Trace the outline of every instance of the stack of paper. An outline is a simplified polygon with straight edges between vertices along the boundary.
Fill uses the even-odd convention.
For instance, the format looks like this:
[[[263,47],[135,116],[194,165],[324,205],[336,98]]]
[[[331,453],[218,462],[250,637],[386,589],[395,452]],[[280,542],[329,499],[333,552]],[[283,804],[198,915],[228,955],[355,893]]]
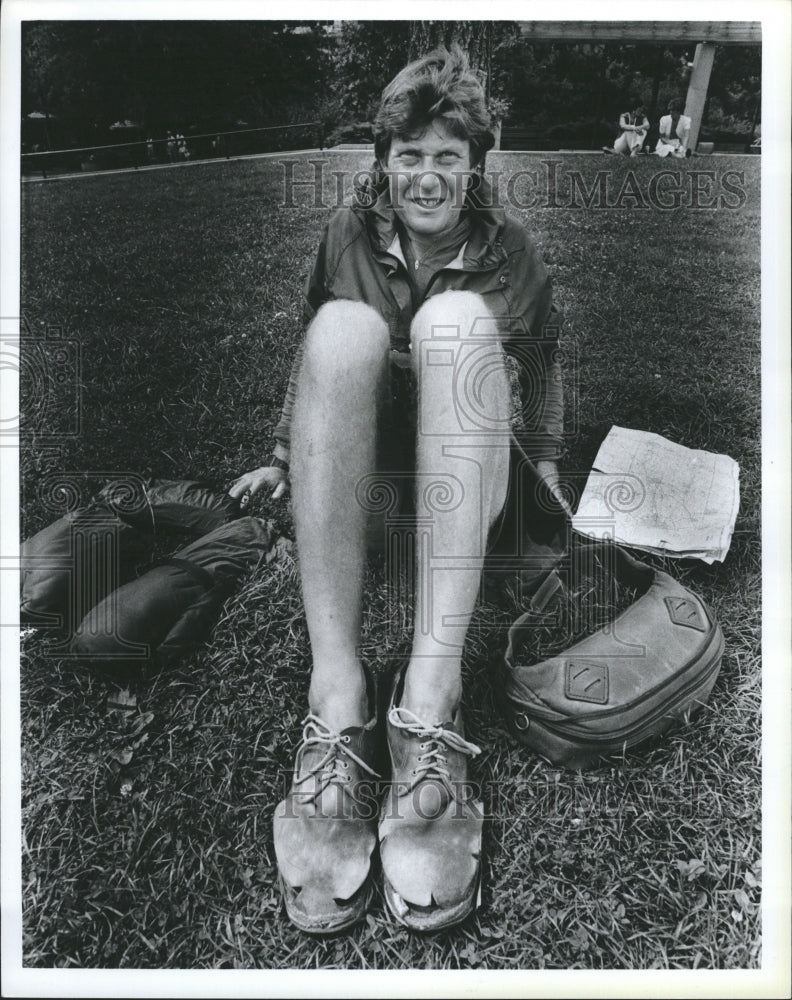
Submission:
[[[739,506],[739,466],[730,456],[685,448],[656,434],[613,426],[600,448],[573,521],[574,528],[581,534],[599,539],[608,538],[637,549],[676,557],[697,558],[709,563],[723,560],[729,549]]]

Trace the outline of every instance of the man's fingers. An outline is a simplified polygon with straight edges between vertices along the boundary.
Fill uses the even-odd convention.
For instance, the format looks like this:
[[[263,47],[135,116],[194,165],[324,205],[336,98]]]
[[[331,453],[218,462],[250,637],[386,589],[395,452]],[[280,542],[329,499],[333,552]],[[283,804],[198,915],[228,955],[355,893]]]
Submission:
[[[272,494],[272,499],[278,499],[285,493],[286,489],[286,481],[281,481],[275,488]]]

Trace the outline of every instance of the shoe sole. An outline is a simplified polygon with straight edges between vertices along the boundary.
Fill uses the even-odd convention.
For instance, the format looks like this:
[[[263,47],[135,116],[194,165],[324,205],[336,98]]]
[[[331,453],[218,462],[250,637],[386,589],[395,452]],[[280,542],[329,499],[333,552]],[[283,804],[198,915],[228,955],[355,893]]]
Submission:
[[[468,894],[463,900],[451,907],[417,912],[408,906],[407,913],[401,915],[392,897],[395,891],[387,880],[383,880],[384,896],[387,908],[394,918],[401,924],[409,929],[425,933],[434,933],[451,927],[459,923],[478,908],[481,903],[481,873],[479,869]]]
[[[279,873],[278,878],[282,898],[287,915],[291,923],[304,933],[318,936],[334,934],[345,930],[353,926],[364,918],[371,904],[373,895],[373,885],[370,875],[359,891],[362,895],[360,903],[348,914],[341,918],[338,922],[329,925],[325,923],[319,924],[307,923],[301,914],[297,915],[289,902],[288,887]]]

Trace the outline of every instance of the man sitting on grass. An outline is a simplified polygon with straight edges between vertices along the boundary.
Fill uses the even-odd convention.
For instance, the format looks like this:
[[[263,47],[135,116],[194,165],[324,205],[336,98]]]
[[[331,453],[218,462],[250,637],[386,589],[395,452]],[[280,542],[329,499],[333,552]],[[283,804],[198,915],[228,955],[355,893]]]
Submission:
[[[607,153],[616,153],[627,156],[637,156],[642,152],[644,143],[650,124],[646,116],[643,106],[638,106],[634,111],[621,114],[619,124],[621,132],[612,147],[602,146],[603,151]]]
[[[451,926],[475,908],[479,888],[482,808],[467,777],[467,761],[481,751],[464,737],[460,708],[462,647],[478,594],[486,549],[509,502],[512,392],[504,350],[518,359],[523,410],[522,443],[546,480],[555,484],[562,426],[562,394],[555,350],[558,331],[549,277],[526,231],[497,205],[483,173],[485,155],[494,143],[482,88],[461,50],[438,50],[404,68],[384,91],[375,123],[375,169],[353,203],[330,216],[306,288],[309,323],[301,355],[293,370],[270,464],[241,477],[230,490],[237,497],[268,487],[281,496],[290,480],[302,588],[313,661],[302,744],[297,753],[292,788],[274,813],[275,848],[286,909],[293,922],[305,931],[325,933],[346,927],[364,915],[371,895],[372,858],[378,839],[387,905],[400,922],[419,930]],[[367,541],[384,505],[386,518],[411,512],[415,529],[415,623],[410,660],[395,673],[385,719],[378,718],[370,664],[362,663],[359,650]],[[372,793],[381,744],[390,750],[391,780],[380,811]]]

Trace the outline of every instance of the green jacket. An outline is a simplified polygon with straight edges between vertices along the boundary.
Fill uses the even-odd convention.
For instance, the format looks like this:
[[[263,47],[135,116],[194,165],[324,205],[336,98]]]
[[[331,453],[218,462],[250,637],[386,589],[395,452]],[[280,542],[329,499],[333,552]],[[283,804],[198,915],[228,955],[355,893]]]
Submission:
[[[552,303],[551,279],[525,228],[492,203],[491,187],[483,178],[476,189],[466,196],[471,235],[456,259],[433,275],[424,299],[448,290],[463,290],[478,293],[499,323],[504,349],[516,362],[522,408],[515,421],[515,435],[531,459],[557,459],[562,451],[563,403],[560,365],[558,359],[561,316]],[[415,311],[410,283],[398,241],[398,228],[385,183],[358,189],[354,205],[335,210],[325,227],[312,270],[304,287],[306,324],[326,301],[342,299],[364,302],[376,310],[388,323],[393,351],[409,352],[410,327]],[[276,441],[287,451],[300,351],[293,367],[281,417],[274,433]]]

